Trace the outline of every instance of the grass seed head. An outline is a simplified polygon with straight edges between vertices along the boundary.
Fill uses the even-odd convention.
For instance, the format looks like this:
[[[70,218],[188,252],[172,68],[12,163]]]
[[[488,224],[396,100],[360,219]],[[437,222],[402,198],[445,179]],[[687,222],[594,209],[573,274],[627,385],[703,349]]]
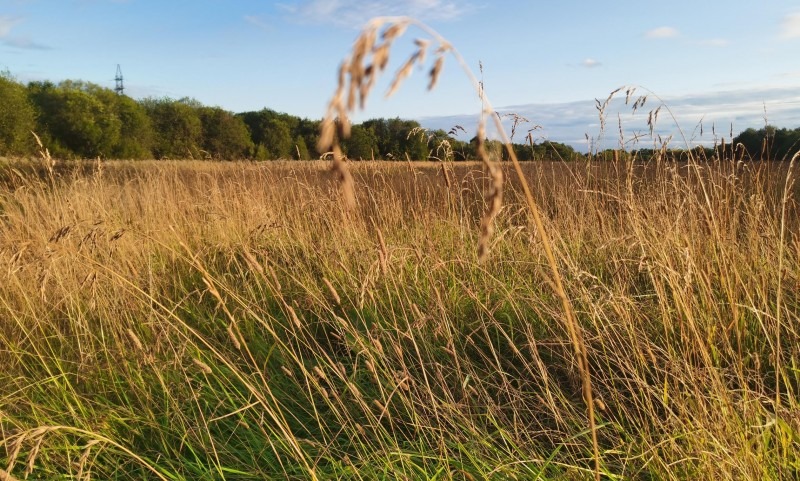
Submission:
[[[204,362],[198,358],[193,358],[193,362],[204,374],[209,375],[213,372],[210,366],[209,366]]]

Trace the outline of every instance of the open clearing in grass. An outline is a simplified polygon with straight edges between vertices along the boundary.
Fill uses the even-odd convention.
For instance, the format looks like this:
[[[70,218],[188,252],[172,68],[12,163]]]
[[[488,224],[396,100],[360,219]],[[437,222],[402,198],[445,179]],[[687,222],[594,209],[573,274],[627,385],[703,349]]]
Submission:
[[[52,173],[27,160],[0,165],[0,468],[17,478],[56,479],[589,479],[593,477],[592,445],[575,357],[537,233],[511,172],[486,263],[478,262],[477,243],[489,177],[479,164],[352,163],[357,209],[347,212],[326,163],[117,162],[60,164]],[[700,164],[653,162],[646,165],[626,163],[530,163],[523,166],[553,241],[559,269],[585,338],[595,396],[602,473],[609,479],[792,479],[800,475],[800,326],[800,245],[797,194],[786,163],[717,161]]]

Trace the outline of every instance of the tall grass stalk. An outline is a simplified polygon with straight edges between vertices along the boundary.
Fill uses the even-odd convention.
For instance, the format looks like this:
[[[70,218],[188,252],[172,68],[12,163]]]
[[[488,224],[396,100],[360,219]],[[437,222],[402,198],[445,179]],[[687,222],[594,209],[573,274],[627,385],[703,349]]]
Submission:
[[[488,246],[494,231],[494,221],[501,208],[504,177],[502,171],[489,156],[484,146],[486,117],[492,118],[517,175],[517,179],[525,195],[526,203],[542,242],[550,270],[553,288],[561,301],[564,323],[575,352],[584,398],[586,403],[595,459],[595,479],[600,480],[600,455],[596,429],[591,378],[587,351],[583,341],[582,329],[577,322],[570,299],[564,288],[562,277],[548,232],[541,218],[540,212],[500,118],[486,96],[483,81],[479,81],[457,49],[443,37],[427,25],[408,17],[384,17],[373,19],[358,37],[349,56],[342,64],[337,88],[329,105],[328,113],[322,124],[319,146],[321,151],[331,150],[333,154],[333,171],[341,180],[346,206],[354,208],[353,184],[342,156],[338,138],[349,136],[350,124],[349,118],[358,104],[363,108],[376,79],[387,65],[392,46],[411,26],[415,26],[431,37],[431,40],[414,40],[417,48],[392,79],[387,96],[393,95],[416,64],[423,64],[429,49],[435,44],[435,60],[430,70],[428,90],[433,90],[442,71],[446,54],[452,55],[470,81],[481,101],[482,110],[477,123],[477,153],[492,180],[488,195],[487,208],[481,222],[478,253],[482,261],[488,257]]]

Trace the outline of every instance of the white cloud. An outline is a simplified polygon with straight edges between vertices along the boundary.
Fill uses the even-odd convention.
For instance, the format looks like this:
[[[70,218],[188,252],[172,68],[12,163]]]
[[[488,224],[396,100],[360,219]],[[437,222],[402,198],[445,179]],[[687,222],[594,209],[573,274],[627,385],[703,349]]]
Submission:
[[[781,33],[780,37],[785,40],[800,38],[800,12],[789,14],[784,17],[781,26]]]
[[[673,38],[679,36],[679,32],[676,28],[667,26],[663,26],[661,27],[655,28],[646,32],[645,37],[650,39]]]
[[[593,68],[598,67],[602,65],[602,63],[595,59],[591,58],[587,58],[581,62],[581,66],[582,66],[586,68]]]
[[[449,0],[302,0],[289,4],[281,4],[281,8],[298,21],[305,23],[324,23],[359,28],[372,18],[380,16],[409,16],[428,21],[433,20],[454,20],[475,8],[468,3]]]
[[[16,25],[21,22],[21,19],[7,16],[0,15],[0,38],[4,38],[8,36],[11,32],[12,28]]]

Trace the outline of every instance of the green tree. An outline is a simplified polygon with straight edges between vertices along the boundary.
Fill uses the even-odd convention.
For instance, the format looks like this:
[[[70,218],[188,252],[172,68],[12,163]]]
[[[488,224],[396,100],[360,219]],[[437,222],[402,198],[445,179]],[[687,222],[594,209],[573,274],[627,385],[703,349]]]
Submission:
[[[249,130],[252,142],[257,146],[264,145],[264,134],[267,120],[271,115],[269,109],[263,109],[260,111],[250,111],[237,114],[237,117],[241,118],[244,123]]]
[[[239,114],[250,131],[252,140],[256,147],[256,159],[284,159],[297,157],[297,148],[300,144],[296,140],[298,136],[302,136],[307,147],[309,140],[316,143],[314,139],[309,139],[301,129],[305,129],[307,121],[291,115],[276,112],[270,109],[263,109],[259,111],[246,112]]]
[[[395,118],[393,119],[371,119],[362,123],[361,126],[372,132],[376,140],[378,148],[375,154],[376,158],[395,159],[405,159],[407,156],[413,160],[424,160],[428,158],[429,150],[427,143],[427,137],[423,132],[411,133],[420,128],[420,124],[415,121]]]
[[[455,139],[451,139],[451,146],[453,153],[453,160],[462,161],[471,159],[475,159],[475,153],[473,149],[473,145],[466,141]]]
[[[39,112],[37,130],[41,132],[52,153],[56,156],[69,157],[107,157],[113,155],[114,146],[119,142],[121,131],[121,122],[114,111],[114,107],[97,94],[102,88],[93,84],[73,81],[64,81],[57,85],[47,82],[34,82],[28,85],[29,97]]]
[[[765,139],[765,130],[758,131],[753,128],[748,128],[733,139],[733,145],[741,144],[747,152],[748,157],[753,158],[760,158],[764,147],[763,143]]]
[[[199,113],[200,107],[196,100],[190,99],[173,100],[168,98],[158,99],[149,98],[142,101],[143,106],[152,123],[155,134],[153,145],[153,153],[156,158],[192,158],[201,157],[200,150],[203,134],[203,128]]]
[[[256,144],[253,151],[253,156],[252,156],[254,160],[269,160],[269,152],[263,144]]]
[[[253,150],[253,143],[248,129],[241,117],[234,116],[233,114],[218,107],[204,107],[199,109],[202,128],[202,147],[214,158],[229,160],[247,158]]]
[[[513,144],[513,149],[519,161],[528,161],[533,159],[534,152],[530,145],[522,144],[518,144]]]
[[[425,134],[424,130],[420,130],[421,126],[417,121],[402,121],[399,132],[401,149],[403,158],[408,158],[412,160],[427,160],[431,153],[431,149],[429,148],[427,135]]]
[[[121,159],[145,159],[154,157],[152,151],[155,134],[152,123],[144,107],[139,103],[129,97],[122,95],[116,95],[116,112],[121,124],[120,138],[113,150],[113,157]]]
[[[787,160],[800,150],[800,128],[791,129],[783,128],[777,128],[769,125],[758,130],[751,128],[746,129],[733,139],[734,147],[738,144],[743,145],[750,157],[754,159],[769,160]]]
[[[781,128],[776,131],[773,147],[775,154],[774,160],[789,160],[796,154],[800,152],[800,128],[793,129]]]
[[[297,160],[310,160],[310,155],[309,150],[305,141],[304,137],[298,135],[295,139],[295,145]]]
[[[345,154],[352,159],[357,159],[368,160],[379,156],[378,151],[378,145],[376,137],[373,131],[361,125],[356,125],[352,127],[350,137],[344,140],[343,147]]]
[[[35,111],[27,96],[25,87],[13,79],[8,72],[0,72],[0,155],[19,155],[29,153],[33,150],[33,138],[31,133],[35,128]]]
[[[152,125],[144,108],[134,100],[124,95],[120,95],[110,89],[89,83],[68,81],[67,84],[80,89],[91,95],[103,104],[109,116],[119,121],[120,125],[120,134],[117,142],[112,146],[111,156],[115,158],[140,159],[152,157],[152,146],[154,134]]]
[[[552,142],[548,141],[544,143],[545,151],[544,159],[555,160],[572,161],[577,159],[582,156],[576,152],[572,146],[557,142]]]
[[[309,155],[309,158],[318,158],[324,153],[317,151],[316,147],[319,136],[320,122],[319,120],[310,120],[302,117],[297,124],[296,130],[292,133],[297,137],[301,137],[307,147]]]
[[[294,144],[289,126],[282,119],[272,118],[266,121],[265,128],[263,132],[263,144],[267,150],[269,159],[284,159],[293,158]]]
[[[359,125],[371,132],[376,140],[377,146],[375,153],[375,158],[380,159],[389,159],[396,158],[400,153],[400,147],[397,137],[390,131],[388,119],[370,119]]]

